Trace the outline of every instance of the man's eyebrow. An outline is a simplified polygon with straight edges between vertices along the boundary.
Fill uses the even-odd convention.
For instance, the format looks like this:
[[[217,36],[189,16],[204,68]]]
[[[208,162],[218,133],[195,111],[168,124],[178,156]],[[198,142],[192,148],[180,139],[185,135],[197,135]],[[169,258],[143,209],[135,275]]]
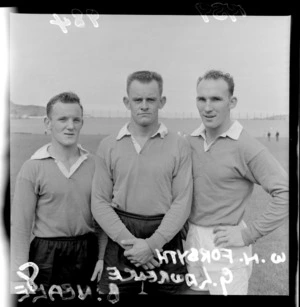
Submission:
[[[222,96],[215,95],[213,96],[209,96],[207,97],[202,95],[198,95],[200,96],[197,96],[197,98],[205,99],[209,98],[210,99],[222,99]]]
[[[212,96],[211,99],[222,99],[222,97],[220,96]]]

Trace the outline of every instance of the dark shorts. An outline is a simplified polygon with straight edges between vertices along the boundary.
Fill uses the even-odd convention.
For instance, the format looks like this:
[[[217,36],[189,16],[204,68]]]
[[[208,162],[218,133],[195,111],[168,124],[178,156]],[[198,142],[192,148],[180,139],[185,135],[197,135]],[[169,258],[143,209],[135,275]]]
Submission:
[[[92,233],[90,233],[85,235],[73,237],[41,238],[35,237],[31,243],[30,248],[29,261],[33,262],[38,265],[39,269],[38,275],[35,279],[35,282],[39,287],[42,283],[47,290],[52,285],[60,285],[65,283],[69,283],[75,287],[78,285],[85,287],[91,284],[90,279],[97,261],[98,247],[96,236]]]
[[[184,277],[187,272],[186,266],[181,263],[176,252],[176,263],[169,258],[169,263],[164,262],[157,268],[148,271],[131,263],[124,255],[124,249],[118,244],[109,238],[104,257],[104,270],[99,285],[100,292],[109,293],[109,284],[116,284],[120,293],[127,294],[139,294],[142,290],[148,294],[174,294],[180,290],[185,283]],[[145,239],[151,236],[159,226],[164,216],[163,214],[151,216],[146,216],[134,214],[115,209],[116,212],[126,227],[135,237]],[[163,247],[163,250],[174,251],[178,250],[183,252],[182,235],[180,231],[174,238]],[[144,275],[150,277],[149,271],[154,272],[150,275],[157,277],[156,282],[154,277],[143,280],[134,280],[134,278],[129,278],[133,275],[127,270],[134,270],[139,278]],[[118,270],[123,280],[112,280],[112,269],[110,268],[115,268],[114,271]],[[179,275],[183,277],[183,281],[179,282],[174,282],[170,277],[172,273],[175,276]],[[166,272],[161,274],[161,271]]]

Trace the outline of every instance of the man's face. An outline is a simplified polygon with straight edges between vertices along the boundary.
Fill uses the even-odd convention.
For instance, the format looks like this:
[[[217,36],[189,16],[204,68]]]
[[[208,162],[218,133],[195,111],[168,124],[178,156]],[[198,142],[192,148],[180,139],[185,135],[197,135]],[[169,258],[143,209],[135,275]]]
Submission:
[[[124,103],[127,108],[131,111],[131,117],[134,122],[138,125],[144,127],[155,125],[158,123],[158,110],[162,108],[166,101],[165,97],[161,97],[158,83],[154,80],[148,83],[142,83],[136,80],[134,80],[130,85],[129,90],[128,97],[124,97]]]
[[[45,122],[47,127],[51,132],[52,140],[58,143],[63,146],[68,147],[77,144],[80,131],[82,127],[83,123],[83,118],[82,111],[78,103],[64,103],[58,102],[53,105],[51,114],[51,118],[46,117]]]
[[[230,126],[230,110],[235,107],[237,102],[236,98],[231,96],[228,90],[228,84],[222,79],[216,79],[218,80],[210,79],[204,79],[198,84],[197,89],[197,107],[199,111],[202,121],[207,130],[213,131],[218,134],[225,132]]]

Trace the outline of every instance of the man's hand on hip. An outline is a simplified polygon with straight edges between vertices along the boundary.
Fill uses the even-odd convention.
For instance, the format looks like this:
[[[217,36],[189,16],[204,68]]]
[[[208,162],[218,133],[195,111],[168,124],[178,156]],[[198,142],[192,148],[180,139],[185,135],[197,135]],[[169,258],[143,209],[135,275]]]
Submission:
[[[242,232],[242,226],[238,225],[236,226],[216,226],[213,231],[215,235],[214,242],[215,246],[220,248],[235,247],[241,247],[245,246],[245,244],[243,240],[241,230]]]

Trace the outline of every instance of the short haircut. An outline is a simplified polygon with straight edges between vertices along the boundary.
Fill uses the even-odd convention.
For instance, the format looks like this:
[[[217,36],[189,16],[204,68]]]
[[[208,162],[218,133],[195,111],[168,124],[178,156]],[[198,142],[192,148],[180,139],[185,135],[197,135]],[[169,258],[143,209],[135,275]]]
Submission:
[[[160,95],[162,95],[163,89],[163,80],[160,74],[150,71],[136,71],[128,76],[127,81],[127,94],[129,94],[129,90],[131,83],[135,80],[136,80],[142,83],[149,83],[154,80],[155,81],[157,82],[159,87]]]
[[[82,115],[83,113],[83,108],[80,102],[80,99],[75,93],[71,92],[63,92],[51,98],[47,104],[46,109],[46,113],[48,118],[51,118],[51,114],[53,109],[54,104],[58,103],[56,102],[67,103],[77,103],[80,107],[82,111]]]
[[[223,79],[228,85],[228,89],[231,96],[233,95],[234,91],[234,82],[233,78],[229,73],[225,73],[221,71],[217,70],[209,70],[202,76],[198,78],[197,83],[197,87],[201,81],[204,80],[212,79],[216,80],[219,79]]]

